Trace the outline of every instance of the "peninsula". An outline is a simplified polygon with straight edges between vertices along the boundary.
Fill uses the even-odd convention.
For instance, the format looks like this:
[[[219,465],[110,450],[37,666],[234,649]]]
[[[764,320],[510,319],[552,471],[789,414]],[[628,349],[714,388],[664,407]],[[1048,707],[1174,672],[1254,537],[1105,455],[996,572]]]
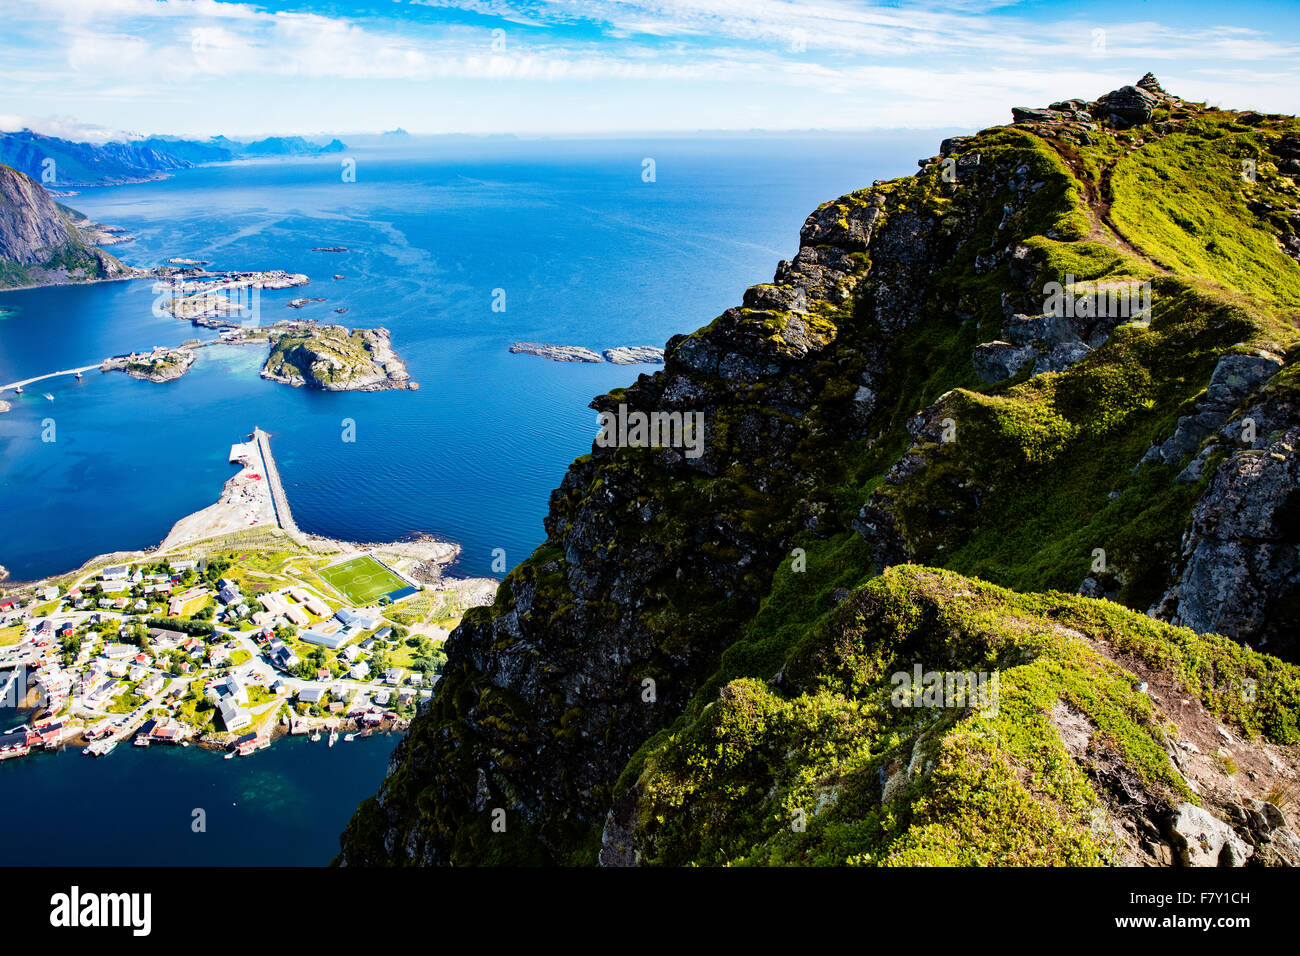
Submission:
[[[258,428],[230,448],[230,462],[238,467],[215,504],[179,520],[158,548],[99,556],[72,573],[12,586],[0,593],[0,699],[11,690],[30,721],[0,735],[0,761],[70,744],[85,744],[88,755],[103,756],[133,736],[137,746],[168,744],[226,750],[230,756],[253,753],[284,733],[350,738],[380,730],[402,730],[440,677],[443,641],[468,608],[492,602],[497,581],[446,577],[442,572],[460,551],[457,545],[427,537],[368,546],[303,534],[293,520],[266,432]]]

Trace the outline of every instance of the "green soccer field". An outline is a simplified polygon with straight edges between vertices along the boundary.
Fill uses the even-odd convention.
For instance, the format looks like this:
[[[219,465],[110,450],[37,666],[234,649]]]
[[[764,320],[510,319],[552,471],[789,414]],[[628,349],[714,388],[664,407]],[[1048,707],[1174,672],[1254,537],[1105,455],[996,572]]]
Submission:
[[[359,606],[370,604],[384,595],[408,587],[406,582],[389,571],[371,557],[362,556],[325,568],[319,572],[320,577],[352,603]]]

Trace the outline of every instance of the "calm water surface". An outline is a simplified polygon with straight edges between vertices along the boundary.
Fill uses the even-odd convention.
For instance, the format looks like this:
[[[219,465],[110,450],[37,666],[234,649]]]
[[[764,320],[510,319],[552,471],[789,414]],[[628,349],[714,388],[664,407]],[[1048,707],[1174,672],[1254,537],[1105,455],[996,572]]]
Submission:
[[[211,260],[213,268],[282,268],[310,275],[309,287],[262,294],[262,322],[298,315],[360,327],[385,326],[421,390],[329,395],[261,381],[262,348],[205,348],[189,375],[165,386],[99,373],[38,383],[0,417],[0,561],[18,581],[63,572],[102,552],[156,545],[178,518],[213,502],[230,473],[228,446],[257,426],[269,431],[297,522],[305,532],[372,542],[429,532],[463,544],[460,573],[486,574],[498,546],[513,566],[541,542],[548,496],[573,458],[589,451],[597,429],[591,398],[654,368],[561,364],[506,352],[515,339],[593,347],[656,343],[706,324],[797,251],[797,229],[816,204],[878,180],[908,173],[938,142],[933,132],[899,137],[645,141],[427,143],[403,150],[355,150],[357,182],[341,183],[339,157],[201,167],[156,183],[86,190],[64,202],[139,237],[112,250],[132,265],[154,265],[174,256]],[[228,761],[196,749],[122,747],[102,761],[70,751],[0,763],[0,863],[325,863],[337,852],[337,836],[359,801],[375,791],[396,738],[376,737],[331,749],[291,739],[248,758]],[[0,292],[0,384],[212,333],[152,313],[154,293],[148,281]],[[208,810],[208,833],[190,832],[195,807]],[[325,297],[298,313],[286,307],[297,296]],[[644,157],[656,159],[656,183],[641,182]],[[356,443],[341,442],[343,419],[356,421]],[[491,309],[496,289],[505,289],[505,312]],[[311,252],[313,246],[347,246],[346,254]],[[56,442],[39,440],[51,418]]]

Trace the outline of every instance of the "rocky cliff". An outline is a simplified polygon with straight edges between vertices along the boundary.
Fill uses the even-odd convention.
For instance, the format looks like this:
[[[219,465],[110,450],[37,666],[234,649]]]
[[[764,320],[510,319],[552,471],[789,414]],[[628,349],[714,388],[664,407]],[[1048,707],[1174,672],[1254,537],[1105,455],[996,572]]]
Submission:
[[[866,188],[819,207],[802,227],[798,254],[705,329],[669,340],[664,368],[592,403],[602,413],[704,416],[703,454],[672,447],[596,447],[574,463],[551,499],[546,543],[508,576],[492,607],[469,612],[448,643],[448,663],[433,702],[395,752],[381,792],[361,806],[342,838],[341,864],[538,863],[1300,863],[1294,803],[1300,688],[1294,625],[1300,593],[1296,396],[1300,123],[1295,118],[1217,110],[1169,96],[1152,76],[1104,96],[1014,110],[1014,124],[946,141],[914,176]],[[995,677],[993,707],[921,693],[922,675]],[[899,679],[916,671],[916,695],[899,697]]]
[[[108,278],[127,274],[130,270],[114,257],[89,245],[81,231],[52,199],[42,186],[24,174],[6,166],[0,166],[0,288]]]

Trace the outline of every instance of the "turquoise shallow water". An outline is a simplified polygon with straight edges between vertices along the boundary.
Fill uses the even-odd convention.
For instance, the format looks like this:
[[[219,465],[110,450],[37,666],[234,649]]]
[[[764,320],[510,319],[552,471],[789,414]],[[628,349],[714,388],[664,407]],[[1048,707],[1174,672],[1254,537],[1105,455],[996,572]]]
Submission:
[[[850,138],[428,144],[401,152],[356,152],[358,182],[342,184],[337,159],[204,167],[155,183],[86,191],[64,202],[140,237],[113,250],[128,262],[150,266],[173,256],[213,260],[213,268],[285,268],[312,276],[307,288],[262,294],[263,321],[296,314],[285,303],[297,296],[326,296],[300,314],[356,326],[386,326],[421,390],[333,395],[261,381],[262,349],[206,348],[188,376],[164,386],[100,373],[39,383],[0,416],[0,561],[20,580],[64,571],[99,553],[155,545],[177,518],[212,503],[229,474],[228,446],[257,425],[269,431],[296,520],[305,531],[365,542],[429,532],[461,542],[463,574],[489,574],[493,548],[503,547],[512,566],[542,541],[547,499],[573,458],[588,451],[598,429],[590,399],[653,368],[560,364],[505,351],[512,340],[529,339],[595,347],[659,343],[705,324],[797,250],[797,229],[816,204],[876,180],[910,172],[938,139],[931,133],[884,140]],[[232,762],[201,751],[123,748],[98,762],[73,751],[0,763],[0,863],[325,863],[337,852],[337,836],[359,801],[376,790],[395,739],[380,737],[328,749],[296,740]],[[152,314],[153,291],[147,282],[0,292],[0,383],[211,333]],[[190,832],[192,808],[208,808],[208,834]],[[656,183],[641,182],[642,158],[656,159]],[[356,420],[356,443],[340,441],[344,418]],[[492,312],[493,289],[506,289],[506,312]],[[45,419],[54,419],[56,442],[39,440]],[[348,246],[347,254],[313,253],[312,246]],[[0,729],[18,721],[1,711]]]

